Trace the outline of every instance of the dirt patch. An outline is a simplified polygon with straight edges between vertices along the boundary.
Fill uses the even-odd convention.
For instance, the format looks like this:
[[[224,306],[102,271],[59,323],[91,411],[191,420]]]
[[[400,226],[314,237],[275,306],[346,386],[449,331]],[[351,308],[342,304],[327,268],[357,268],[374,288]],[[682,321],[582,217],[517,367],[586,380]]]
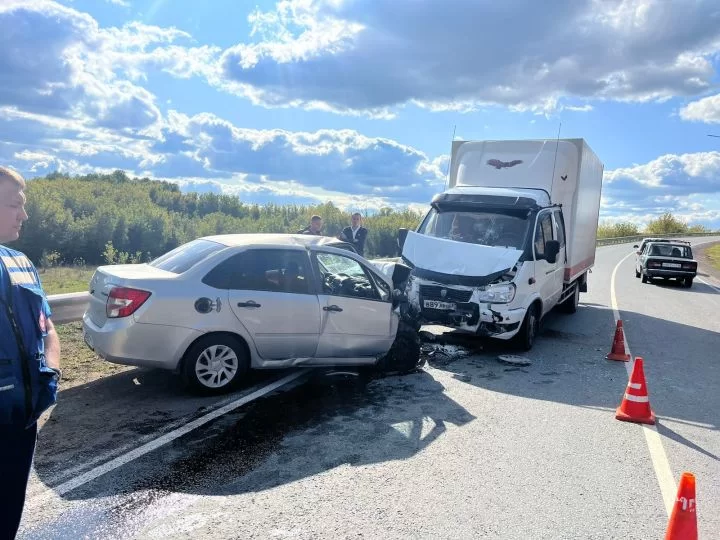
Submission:
[[[695,257],[699,264],[699,269],[698,273],[701,275],[706,275],[720,281],[720,259],[716,258],[716,253],[720,248],[720,242],[709,244],[697,249],[695,253]]]

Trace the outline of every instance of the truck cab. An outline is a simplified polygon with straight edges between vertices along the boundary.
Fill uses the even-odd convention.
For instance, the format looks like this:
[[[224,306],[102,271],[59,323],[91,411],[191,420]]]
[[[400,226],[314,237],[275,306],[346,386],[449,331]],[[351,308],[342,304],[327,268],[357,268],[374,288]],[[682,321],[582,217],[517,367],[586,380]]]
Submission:
[[[594,262],[602,167],[593,154],[583,157],[588,150],[582,140],[570,140],[561,146],[558,140],[550,146],[544,141],[454,141],[451,162],[450,188],[434,197],[430,209],[415,231],[400,230],[399,239],[403,260],[412,268],[405,292],[424,323],[448,326],[462,332],[514,341],[524,350],[529,350],[535,342],[541,320],[553,307],[562,306],[564,311],[574,312],[578,306],[579,294],[587,290],[587,273]],[[504,170],[518,166],[510,175]],[[555,170],[546,170],[553,161]]]

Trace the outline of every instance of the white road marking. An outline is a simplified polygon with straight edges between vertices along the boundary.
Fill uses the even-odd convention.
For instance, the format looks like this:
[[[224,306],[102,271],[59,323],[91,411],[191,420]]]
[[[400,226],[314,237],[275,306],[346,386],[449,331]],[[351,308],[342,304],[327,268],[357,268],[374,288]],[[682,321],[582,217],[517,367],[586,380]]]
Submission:
[[[643,430],[656,476],[664,502],[668,516],[671,514],[677,493],[677,488],[666,453],[662,444],[662,440],[655,425],[641,424]],[[636,253],[632,252],[618,262],[613,271],[611,279],[611,303],[616,323],[620,318],[615,285],[617,272],[622,263]],[[630,350],[628,339],[625,335],[625,352],[631,356],[631,361],[624,363],[629,377],[633,371],[634,359]]]
[[[211,421],[230,412],[239,407],[263,396],[277,389],[307,373],[307,370],[300,370],[255,391],[186,424],[131,451],[61,484],[54,488],[48,490],[47,495],[53,494],[61,496],[107,473],[141,457]]]

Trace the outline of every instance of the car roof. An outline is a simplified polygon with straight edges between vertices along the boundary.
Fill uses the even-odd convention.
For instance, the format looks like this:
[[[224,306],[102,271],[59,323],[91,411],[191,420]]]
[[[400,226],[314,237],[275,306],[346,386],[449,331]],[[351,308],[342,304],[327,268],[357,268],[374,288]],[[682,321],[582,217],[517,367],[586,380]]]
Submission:
[[[238,234],[226,234],[206,236],[201,239],[215,242],[229,247],[252,246],[295,246],[299,247],[328,246],[334,247],[343,246],[352,246],[333,237],[297,234],[271,233],[242,233]]]

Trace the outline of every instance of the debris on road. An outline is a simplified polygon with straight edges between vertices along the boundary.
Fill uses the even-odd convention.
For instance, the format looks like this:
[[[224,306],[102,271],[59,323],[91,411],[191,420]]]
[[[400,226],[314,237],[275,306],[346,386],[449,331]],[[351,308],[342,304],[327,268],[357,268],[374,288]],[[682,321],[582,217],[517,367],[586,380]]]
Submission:
[[[456,345],[442,344],[426,344],[421,347],[421,353],[428,358],[427,359],[437,363],[445,363],[467,357],[471,355],[470,351],[462,347]]]
[[[512,365],[523,366],[527,366],[532,364],[531,360],[525,357],[520,356],[516,355],[500,355],[497,360],[503,363]]]

